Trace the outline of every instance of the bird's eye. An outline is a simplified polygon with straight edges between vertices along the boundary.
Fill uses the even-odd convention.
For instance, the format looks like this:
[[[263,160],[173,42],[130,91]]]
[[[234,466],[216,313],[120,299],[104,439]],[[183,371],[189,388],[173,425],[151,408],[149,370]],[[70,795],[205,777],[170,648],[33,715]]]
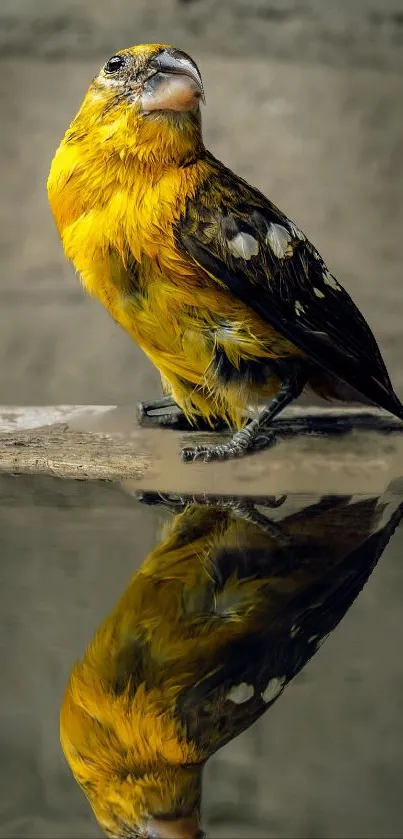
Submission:
[[[106,73],[113,73],[118,71],[122,68],[124,64],[124,60],[123,56],[119,55],[113,55],[106,63],[104,69]]]

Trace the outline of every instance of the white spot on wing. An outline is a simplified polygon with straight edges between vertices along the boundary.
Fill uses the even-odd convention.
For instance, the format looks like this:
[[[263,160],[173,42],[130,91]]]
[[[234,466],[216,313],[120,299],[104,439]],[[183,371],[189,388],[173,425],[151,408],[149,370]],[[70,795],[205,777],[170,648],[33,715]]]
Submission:
[[[300,302],[301,301],[296,300],[295,303],[295,311],[298,317],[300,314],[305,312],[305,308],[304,307]]]
[[[235,704],[242,704],[252,698],[254,694],[254,687],[251,685],[244,682],[239,684],[232,687],[227,696],[227,699]]]
[[[330,273],[326,268],[323,272],[323,280],[326,285],[336,290],[341,290],[341,288],[339,284],[336,280]]]
[[[276,677],[272,678],[265,689],[261,694],[262,699],[266,704],[272,701],[280,694],[284,687],[286,680],[286,676],[280,678]]]
[[[232,239],[228,241],[228,247],[232,255],[237,258],[241,258],[248,260],[253,256],[257,255],[259,251],[259,243],[253,236],[245,232],[240,232]]]
[[[325,296],[325,294],[318,288],[314,286],[313,289],[315,295],[319,298],[324,298]]]
[[[266,235],[266,242],[277,257],[281,259],[292,254],[292,250],[289,248],[291,241],[291,236],[289,231],[284,226],[274,223],[270,223],[268,231]]]
[[[293,222],[289,222],[289,227],[293,237],[301,241],[305,241],[306,237],[305,236],[302,232]]]
[[[293,638],[298,634],[300,630],[296,623],[294,624],[291,629],[290,633],[290,637]]]

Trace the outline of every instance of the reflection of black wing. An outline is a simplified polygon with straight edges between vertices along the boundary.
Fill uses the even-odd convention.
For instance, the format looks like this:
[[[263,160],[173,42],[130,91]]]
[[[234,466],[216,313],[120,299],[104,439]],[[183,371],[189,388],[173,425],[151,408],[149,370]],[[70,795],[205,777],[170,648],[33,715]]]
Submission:
[[[394,392],[375,339],[365,320],[349,296],[329,272],[319,254],[292,222],[262,195],[212,157],[208,157],[212,176],[201,184],[195,196],[188,202],[185,216],[180,219],[175,231],[177,247],[194,261],[221,287],[225,288],[306,354],[308,358],[351,386],[374,403],[403,419],[403,408]]]
[[[310,584],[304,585],[303,580],[295,586],[295,595],[287,600],[278,611],[276,605],[276,593],[267,601],[273,603],[273,613],[268,609],[266,626],[261,631],[228,642],[226,649],[220,648],[216,670],[212,668],[196,685],[183,691],[179,703],[179,714],[189,736],[210,754],[215,751],[254,722],[277,698],[283,689],[313,656],[326,636],[338,625],[365,584],[388,543],[403,514],[402,504],[391,516],[385,525],[365,539],[339,563],[331,564],[324,562],[323,574],[317,574]],[[244,567],[248,577],[253,576],[254,557],[252,551],[244,559],[238,554],[246,552],[235,549],[232,558],[226,555],[225,566],[240,569]],[[289,558],[284,550],[285,571],[282,577],[286,583],[293,578],[295,568],[309,562],[306,543],[296,547],[297,565],[289,569]],[[363,517],[369,521],[380,499],[370,499],[353,505],[358,522]],[[254,690],[253,696],[245,702],[228,701],[228,694],[235,685],[251,685]],[[274,556],[274,568],[266,553],[266,575],[272,573],[277,586],[282,557],[280,552]],[[260,550],[256,554],[256,575],[261,576],[263,556]],[[305,514],[303,510],[297,516],[286,519],[288,523]],[[271,587],[268,578],[268,594]]]

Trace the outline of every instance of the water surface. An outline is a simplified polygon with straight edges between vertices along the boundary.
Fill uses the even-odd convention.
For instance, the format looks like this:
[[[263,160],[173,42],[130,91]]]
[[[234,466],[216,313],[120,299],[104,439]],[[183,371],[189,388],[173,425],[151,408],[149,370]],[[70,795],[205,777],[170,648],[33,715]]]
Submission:
[[[278,525],[292,515],[303,516],[319,502],[328,506],[328,532],[311,527],[309,539],[319,544],[327,575],[332,571],[331,558],[337,554],[352,565],[360,561],[362,578],[350,606],[346,598],[341,605],[348,612],[264,716],[210,760],[205,776],[203,813],[208,835],[217,839],[265,837],[361,837],[402,836],[403,812],[400,781],[403,769],[402,724],[403,681],[401,604],[403,595],[402,530],[398,527],[402,498],[394,485],[383,494],[323,499],[323,493],[309,496],[290,494],[278,510],[257,509]],[[92,482],[63,481],[54,477],[0,477],[2,505],[0,510],[2,659],[1,724],[2,760],[0,765],[2,794],[0,837],[92,837],[101,836],[86,800],[70,774],[59,744],[58,721],[60,704],[73,662],[81,656],[96,630],[127,587],[129,580],[152,549],[163,542],[162,528],[185,509],[176,495],[173,504],[142,504],[123,485]],[[333,620],[328,608],[325,616],[318,611],[319,633],[328,630]],[[207,515],[217,515],[217,506],[212,505]]]

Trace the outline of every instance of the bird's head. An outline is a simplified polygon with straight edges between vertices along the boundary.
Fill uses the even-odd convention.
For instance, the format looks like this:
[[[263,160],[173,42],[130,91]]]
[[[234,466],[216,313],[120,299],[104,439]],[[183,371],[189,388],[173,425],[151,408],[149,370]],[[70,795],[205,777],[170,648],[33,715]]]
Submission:
[[[199,769],[188,767],[167,767],[161,766],[150,769],[149,773],[141,778],[129,776],[125,779],[115,779],[95,796],[89,796],[95,816],[106,835],[112,839],[204,839],[205,835],[201,827],[200,818],[201,773]]]
[[[153,165],[161,161],[181,163],[195,156],[202,145],[200,121],[200,102],[204,100],[204,91],[201,76],[197,66],[189,55],[169,45],[154,44],[134,46],[120,51],[108,59],[92,82],[77,116],[70,129],[72,139],[91,133],[92,140],[96,137],[124,159],[128,153],[138,159],[149,160]]]
[[[105,834],[113,839],[203,839],[204,834],[200,826],[203,764],[193,743],[179,736],[178,723],[168,708],[161,714],[162,697],[159,689],[147,690],[144,684],[140,685],[133,698],[129,684],[122,693],[115,693],[110,683],[112,676],[105,667],[105,649],[107,664],[115,677],[116,656],[108,634],[111,624],[106,622],[107,633],[96,637],[82,662],[78,662],[73,669],[62,705],[60,717],[60,737],[63,750],[74,776],[90,802],[95,816]]]
[[[149,769],[147,773],[140,777],[130,774],[125,777],[110,776],[107,783],[84,788],[98,822],[106,835],[112,839],[204,839],[205,835],[200,822],[201,776],[201,767],[176,767],[160,765]]]

